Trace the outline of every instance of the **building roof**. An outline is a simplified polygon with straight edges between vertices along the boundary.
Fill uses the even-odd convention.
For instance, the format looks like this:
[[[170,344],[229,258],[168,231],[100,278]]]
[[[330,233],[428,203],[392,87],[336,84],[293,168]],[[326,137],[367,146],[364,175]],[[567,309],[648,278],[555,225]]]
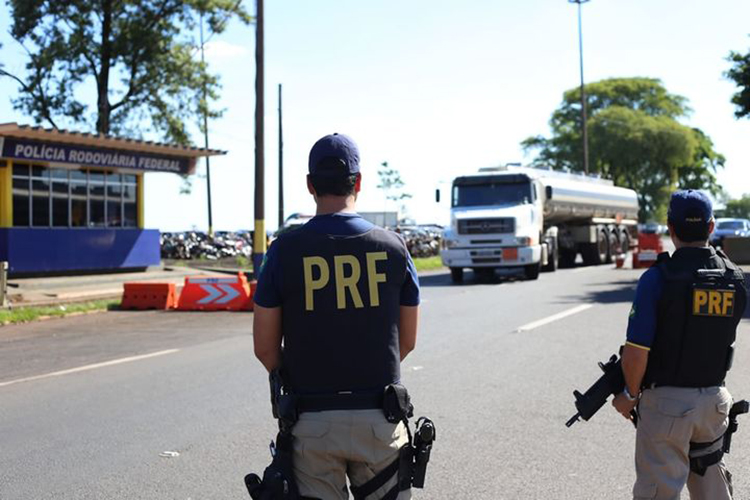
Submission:
[[[39,126],[21,125],[14,123],[1,123],[0,128],[0,137],[10,137],[21,139],[34,140],[83,145],[91,147],[123,150],[127,151],[193,158],[221,155],[225,155],[227,151],[139,140],[134,139],[64,130],[65,129],[44,128]]]

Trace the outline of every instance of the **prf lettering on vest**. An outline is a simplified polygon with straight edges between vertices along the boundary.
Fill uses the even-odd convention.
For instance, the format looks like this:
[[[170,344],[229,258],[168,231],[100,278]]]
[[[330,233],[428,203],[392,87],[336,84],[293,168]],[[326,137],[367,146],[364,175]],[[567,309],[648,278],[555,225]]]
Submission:
[[[345,309],[347,305],[347,297],[350,296],[355,308],[363,308],[364,304],[358,287],[362,272],[362,263],[355,255],[336,255],[333,260],[334,274],[334,281],[336,292],[337,309]],[[314,311],[314,293],[328,286],[330,279],[330,266],[324,257],[316,256],[303,257],[303,269],[305,292],[305,310]],[[377,272],[377,262],[387,260],[387,252],[367,252],[365,262],[369,295],[369,307],[376,307],[380,306],[378,284],[386,282],[386,274]]]
[[[694,289],[693,294],[693,315],[706,316],[731,317],[734,315],[734,307],[735,291],[731,290],[718,290]]]

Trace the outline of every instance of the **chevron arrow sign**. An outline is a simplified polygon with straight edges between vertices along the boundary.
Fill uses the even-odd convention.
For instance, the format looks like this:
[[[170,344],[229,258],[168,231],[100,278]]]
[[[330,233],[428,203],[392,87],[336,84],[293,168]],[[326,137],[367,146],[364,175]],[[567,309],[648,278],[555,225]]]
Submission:
[[[201,284],[200,287],[208,294],[204,297],[196,302],[199,304],[204,305],[213,303],[220,304],[225,304],[240,296],[240,292],[231,286],[224,284]]]

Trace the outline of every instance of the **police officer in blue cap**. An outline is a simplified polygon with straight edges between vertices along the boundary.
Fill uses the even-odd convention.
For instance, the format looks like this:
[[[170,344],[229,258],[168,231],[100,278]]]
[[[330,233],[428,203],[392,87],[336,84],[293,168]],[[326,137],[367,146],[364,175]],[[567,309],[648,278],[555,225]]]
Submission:
[[[419,288],[415,267],[400,235],[369,223],[354,211],[361,184],[359,149],[351,138],[334,133],[317,141],[310,152],[307,186],[317,205],[316,216],[302,227],[279,237],[270,247],[259,276],[255,297],[254,332],[255,354],[269,372],[283,365],[285,384],[297,401],[298,420],[292,429],[294,478],[302,498],[348,499],[347,476],[355,497],[369,500],[410,498],[409,481],[399,476],[399,452],[410,441],[404,421],[387,420],[384,411],[384,390],[400,383],[400,362],[414,349],[417,335]]]
[[[723,254],[707,244],[714,225],[711,202],[701,191],[689,190],[674,193],[671,198],[668,217],[669,232],[676,249],[672,256],[661,254],[656,265],[641,275],[628,322],[627,340],[622,353],[622,366],[626,382],[626,389],[614,399],[613,405],[625,418],[630,419],[632,410],[637,406],[638,416],[635,458],[637,476],[633,491],[633,499],[651,499],[678,500],[685,484],[692,500],[723,500],[732,498],[731,476],[723,462],[723,440],[733,399],[723,383],[731,364],[736,329],[745,309],[746,295],[743,272]]]

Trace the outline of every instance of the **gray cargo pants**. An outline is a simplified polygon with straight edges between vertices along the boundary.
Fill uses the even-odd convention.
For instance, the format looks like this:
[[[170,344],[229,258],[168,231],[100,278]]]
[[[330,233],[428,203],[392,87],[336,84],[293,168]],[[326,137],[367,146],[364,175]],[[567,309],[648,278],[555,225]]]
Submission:
[[[293,461],[296,481],[301,495],[324,500],[348,500],[347,476],[352,485],[359,486],[368,481],[398,458],[400,448],[409,442],[404,423],[392,424],[387,421],[382,410],[342,410],[302,413],[292,432],[295,437]],[[398,475],[394,475],[383,487],[368,496],[366,500],[379,500],[396,484]],[[408,500],[411,496],[410,489],[399,493],[397,500]]]
[[[732,402],[731,394],[723,387],[695,388],[664,387],[644,390],[638,408],[640,419],[637,427],[635,460],[637,476],[633,491],[633,499],[679,500],[682,489],[687,484],[691,500],[732,500],[731,475],[722,461],[708,468],[704,476],[697,475],[689,470],[690,442],[712,442],[722,435],[728,427],[728,415]],[[715,444],[694,454],[701,455],[710,453],[722,446],[722,440]]]

